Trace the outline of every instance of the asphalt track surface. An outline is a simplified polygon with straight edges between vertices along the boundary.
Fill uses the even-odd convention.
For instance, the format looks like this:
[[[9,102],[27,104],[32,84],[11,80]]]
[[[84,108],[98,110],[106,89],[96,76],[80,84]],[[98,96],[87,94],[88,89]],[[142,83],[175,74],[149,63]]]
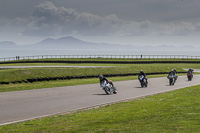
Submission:
[[[128,100],[146,96],[169,91],[182,88],[196,85],[200,84],[200,75],[194,75],[193,81],[187,81],[186,75],[182,76],[179,76],[177,81],[174,86],[169,86],[169,81],[166,77],[158,78],[154,78],[148,79],[149,84],[147,88],[141,88],[138,80],[121,81],[117,82],[113,82],[115,86],[118,90],[117,94],[110,95],[106,95],[104,91],[100,89],[99,84],[79,85],[75,86],[59,87],[51,88],[22,91],[8,92],[0,93],[0,125],[4,125],[12,123],[44,117],[53,115],[63,113],[71,112],[77,110],[90,108],[117,102],[125,100]]]

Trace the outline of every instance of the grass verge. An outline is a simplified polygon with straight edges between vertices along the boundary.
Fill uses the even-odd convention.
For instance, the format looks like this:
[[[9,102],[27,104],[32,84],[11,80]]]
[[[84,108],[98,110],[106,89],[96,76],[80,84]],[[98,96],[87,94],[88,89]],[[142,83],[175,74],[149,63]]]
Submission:
[[[69,68],[26,68],[8,69],[0,70],[0,82],[23,81],[27,81],[27,79],[42,78],[54,77],[75,76],[95,75],[104,74],[119,74],[134,73],[138,73],[142,69],[145,73],[162,72],[168,72],[172,69],[176,67],[177,71],[183,71],[183,68],[193,68],[200,69],[200,64],[177,63],[165,64],[106,64],[84,63],[75,64],[71,63],[24,63],[22,64],[18,63],[15,63],[11,64],[2,64],[0,65],[13,66],[18,66],[22,65],[31,66],[54,66],[58,65],[60,66],[65,65],[70,66],[74,65],[79,66],[113,66],[115,67],[97,68],[73,68],[75,67]],[[99,82],[97,78],[95,79],[84,79],[78,80],[80,79],[70,80],[63,80],[49,81],[30,83],[24,83],[4,85],[0,84],[0,92],[16,91],[23,90],[36,89],[54,87],[77,85],[95,83]],[[114,81],[126,80],[135,79],[133,75],[128,77],[112,77],[108,78]],[[49,60],[58,60],[59,62],[59,59],[48,59]],[[121,59],[127,61],[130,59]],[[99,60],[106,60],[106,59],[96,59]],[[69,59],[72,60],[79,60],[77,59]],[[87,60],[94,60],[92,59],[84,59]],[[44,61],[47,60],[47,59],[43,59]],[[154,75],[153,77],[157,76],[158,75]],[[108,59],[107,60],[111,60],[112,59]],[[143,61],[142,58],[141,61]]]
[[[200,85],[196,86],[190,87],[169,92],[146,97],[131,101],[118,103],[95,109],[83,111],[79,111],[75,113],[68,114],[49,117],[8,125],[0,127],[0,132],[5,133],[7,132],[12,133],[19,132],[24,133],[31,132],[39,132],[43,133],[47,132],[52,133],[56,132],[57,133],[61,132],[72,133],[82,132],[81,133],[99,132],[97,133],[114,132],[118,133],[123,132],[128,133],[132,132],[143,133],[148,133],[163,132],[167,133],[176,132],[200,132],[200,112],[199,114],[200,106],[200,99],[199,95],[200,91]]]
[[[27,90],[36,89],[46,88],[57,87],[67,86],[78,85],[91,84],[95,83],[99,83],[99,79],[97,78],[92,78],[90,79],[79,79],[65,80],[49,81],[43,82],[27,83],[14,84],[4,85],[0,85],[0,92],[4,92],[17,91]],[[108,78],[113,80],[113,82],[117,81],[132,80],[137,79],[137,76],[126,76],[124,77],[116,77]],[[148,78],[152,78],[159,77],[168,76],[164,74],[162,75],[149,75]]]
[[[111,64],[108,66],[116,66],[114,67],[89,68],[74,68],[76,67],[68,68],[24,68],[10,69],[0,70],[0,82],[20,81],[35,78],[43,78],[54,77],[73,76],[81,76],[90,75],[109,74],[119,74],[134,73],[138,73],[142,69],[145,73],[160,72],[168,72],[172,69],[176,67],[177,71],[183,71],[183,68],[200,68],[200,64]],[[92,64],[83,64],[86,65],[94,65]],[[100,64],[103,66],[106,64]]]

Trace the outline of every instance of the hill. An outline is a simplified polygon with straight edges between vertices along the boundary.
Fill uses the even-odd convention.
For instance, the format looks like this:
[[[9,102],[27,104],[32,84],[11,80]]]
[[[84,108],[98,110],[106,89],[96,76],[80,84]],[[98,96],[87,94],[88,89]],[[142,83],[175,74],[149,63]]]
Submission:
[[[95,49],[108,50],[120,50],[145,51],[186,51],[199,50],[200,48],[198,47],[194,47],[189,45],[183,46],[174,46],[168,45],[150,46],[137,46],[137,44],[133,45],[135,46],[127,45],[112,44],[102,43],[98,43],[83,41],[78,39],[71,36],[65,36],[67,37],[57,38],[58,39],[51,38],[47,38],[37,43],[26,45],[18,45],[13,42],[8,41],[0,42],[0,49],[53,49],[65,49],[80,50],[84,49],[89,50]]]
[[[18,45],[13,42],[9,41],[2,41],[4,42],[0,42],[0,48],[3,49],[13,49],[18,48]]]

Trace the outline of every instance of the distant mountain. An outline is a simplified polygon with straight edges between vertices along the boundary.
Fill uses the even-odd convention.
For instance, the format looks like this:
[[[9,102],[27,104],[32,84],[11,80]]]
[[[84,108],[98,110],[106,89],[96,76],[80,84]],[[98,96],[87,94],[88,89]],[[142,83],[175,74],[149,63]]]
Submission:
[[[166,45],[161,45],[157,46],[144,46],[143,49],[144,50],[150,51],[148,50],[155,51],[191,51],[200,50],[200,47],[196,47],[189,45],[180,46]]]
[[[49,38],[45,39],[40,42],[39,42],[36,44],[33,45],[65,45],[63,46],[74,44],[86,44],[86,42],[80,40],[70,36],[66,36],[68,37],[64,37],[56,39]]]
[[[80,40],[71,36],[68,36],[64,37],[56,39],[51,38],[47,38],[37,43],[26,45],[18,45],[13,42],[6,41],[2,42],[0,42],[0,49],[73,49],[80,50],[85,49],[90,50],[94,49],[109,50],[122,50],[141,51],[180,51],[187,50],[185,51],[194,50],[200,50],[200,48],[198,47],[194,47],[189,45],[181,46],[177,47],[179,46],[162,45],[158,46],[138,46],[124,45],[114,44],[100,43],[88,42]]]
[[[13,49],[18,47],[18,45],[13,42],[9,41],[3,41],[1,42],[0,43],[0,48],[3,49]]]
[[[114,44],[98,43],[88,42],[80,40],[70,36],[66,36],[68,37],[57,38],[59,39],[48,38],[41,41],[37,43],[28,45],[27,44],[26,48],[34,48],[39,49],[37,48],[46,49],[106,49],[111,48],[116,49],[123,48],[123,46],[122,45]]]

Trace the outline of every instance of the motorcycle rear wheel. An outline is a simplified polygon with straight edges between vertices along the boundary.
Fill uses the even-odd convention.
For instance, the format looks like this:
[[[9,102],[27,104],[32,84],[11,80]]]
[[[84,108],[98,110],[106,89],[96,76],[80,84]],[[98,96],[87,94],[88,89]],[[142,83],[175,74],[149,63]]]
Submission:
[[[146,82],[145,87],[147,87],[147,83]]]
[[[114,86],[113,88],[113,93],[116,94],[117,94],[117,90]]]

